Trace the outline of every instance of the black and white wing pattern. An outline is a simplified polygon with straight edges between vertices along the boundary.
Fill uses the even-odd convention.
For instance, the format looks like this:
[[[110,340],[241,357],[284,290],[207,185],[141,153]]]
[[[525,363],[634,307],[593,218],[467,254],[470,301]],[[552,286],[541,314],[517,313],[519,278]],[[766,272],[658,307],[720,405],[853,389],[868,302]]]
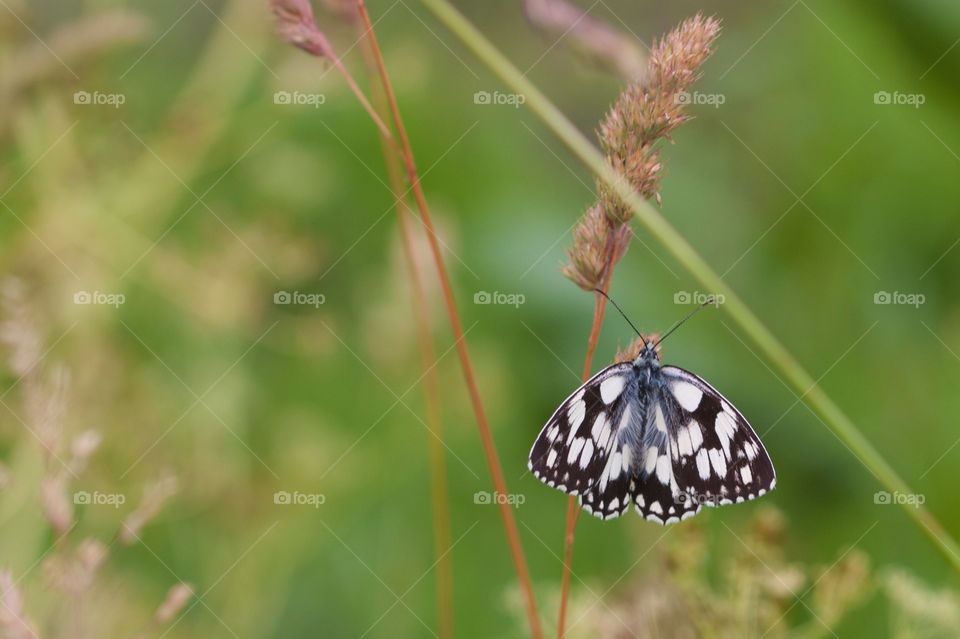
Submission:
[[[742,414],[713,387],[695,374],[674,366],[664,366],[661,370],[662,383],[655,403],[663,412],[668,436],[675,501],[691,508],[739,503],[759,497],[776,488],[776,474],[766,449]]]
[[[621,363],[603,369],[580,387],[564,401],[547,422],[532,447],[528,464],[534,475],[549,486],[579,497],[581,505],[591,513],[604,519],[616,517],[629,509],[635,484],[631,471],[636,449],[624,441],[620,434],[638,427],[643,421],[638,399],[637,376],[631,363]]]
[[[633,499],[638,512],[644,519],[664,525],[679,522],[700,512],[701,504],[687,497],[679,482],[677,447],[675,443],[679,427],[686,424],[682,408],[672,394],[655,385],[648,390],[650,399],[647,403],[645,420],[640,445],[643,455],[637,467],[638,480]]]
[[[742,414],[706,381],[679,367],[661,366],[654,348],[648,346],[634,362],[615,364],[597,373],[562,403],[542,429],[530,453],[529,468],[543,483],[578,497],[581,507],[604,520],[622,515],[633,504],[644,519],[665,525],[682,521],[699,512],[702,507],[738,503],[764,495],[775,487],[776,475],[767,451]]]

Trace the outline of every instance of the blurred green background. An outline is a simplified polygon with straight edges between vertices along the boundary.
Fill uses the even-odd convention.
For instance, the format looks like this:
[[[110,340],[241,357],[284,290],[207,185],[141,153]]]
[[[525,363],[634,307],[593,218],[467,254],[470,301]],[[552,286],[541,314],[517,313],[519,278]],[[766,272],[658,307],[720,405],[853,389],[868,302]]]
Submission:
[[[0,6],[0,261],[8,293],[8,354],[32,342],[42,358],[22,382],[14,363],[4,369],[0,409],[0,567],[10,570],[41,636],[429,637],[436,624],[425,412],[406,275],[376,130],[329,66],[279,41],[266,2],[3,2]],[[699,10],[718,15],[725,28],[697,90],[723,96],[722,105],[700,104],[664,151],[663,213],[813,374],[951,532],[960,533],[957,426],[960,409],[960,247],[960,119],[960,6],[945,0],[865,2],[663,3],[606,0],[581,6],[647,43]],[[579,381],[593,301],[558,272],[576,219],[595,199],[592,176],[522,107],[474,103],[476,91],[505,91],[492,74],[414,0],[369,2],[440,232],[508,486],[524,500],[515,513],[547,626],[553,629],[566,499],[526,473],[526,453],[544,420]],[[874,503],[878,486],[859,462],[752,351],[722,310],[699,315],[665,345],[665,360],[699,372],[734,401],[762,435],[779,472],[778,490],[762,501],[697,516],[709,549],[708,566],[742,549],[737,534],[764,505],[776,506],[786,521],[784,553],[792,563],[829,566],[854,544],[877,568],[900,565],[933,587],[956,584],[956,576],[899,508]],[[460,637],[523,636],[513,573],[497,509],[473,498],[492,487],[424,242],[418,246],[432,301],[449,474],[456,624]],[[586,132],[593,132],[623,82],[530,25],[516,0],[455,3]],[[581,517],[575,549],[573,599],[613,605],[659,565],[664,530],[632,515],[610,522]],[[676,295],[704,293],[641,228],[615,275],[611,293],[643,330],[663,330],[688,309]],[[92,428],[103,440],[84,470],[68,477],[66,491],[124,495],[123,505],[72,504],[69,531],[60,541],[44,513],[43,477],[58,474],[75,435]],[[48,560],[92,536],[109,546],[109,557],[81,593],[65,594],[50,584]],[[148,485],[171,474],[179,489],[129,546],[114,536]],[[830,630],[836,636],[889,636],[886,599],[877,592]],[[317,18],[362,86],[369,86],[353,28],[322,6]],[[168,588],[189,581],[199,596],[173,627],[149,621]],[[605,365],[630,337],[629,326],[608,312],[594,368]],[[62,411],[37,410],[44,398],[59,365],[70,373]],[[474,304],[480,291],[523,295],[518,306]],[[323,504],[275,504],[276,491],[322,496]],[[277,104],[276,92],[322,96],[322,104]],[[317,305],[274,303],[277,292],[316,295]],[[883,292],[923,296],[920,304],[877,304]],[[923,97],[920,105],[883,103],[876,92]],[[40,454],[49,432],[55,456]]]

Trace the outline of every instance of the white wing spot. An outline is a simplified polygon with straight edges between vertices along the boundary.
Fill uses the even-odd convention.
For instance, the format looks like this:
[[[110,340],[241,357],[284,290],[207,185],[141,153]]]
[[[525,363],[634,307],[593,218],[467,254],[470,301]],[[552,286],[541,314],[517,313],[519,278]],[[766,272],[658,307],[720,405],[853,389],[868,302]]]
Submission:
[[[710,468],[707,449],[703,448],[698,453],[696,458],[698,473],[701,479],[705,480],[710,477]]]
[[[567,459],[567,464],[573,464],[579,455],[587,440],[581,437],[577,437],[573,442],[569,449]]]
[[[661,407],[658,402],[655,411],[655,424],[657,429],[663,432],[667,432],[667,427],[665,419],[661,409]]]
[[[652,501],[648,510],[654,513],[663,514],[662,508],[659,501]]]
[[[681,456],[688,456],[693,453],[693,449],[689,432],[689,428],[679,428],[677,436],[677,443],[678,451]]]
[[[629,473],[632,463],[632,448],[627,444],[623,445],[621,450],[622,462],[622,468],[625,473]]]
[[[670,483],[671,475],[671,470],[670,459],[668,455],[661,455],[656,462],[656,472],[658,480],[665,485]]]
[[[568,412],[568,419],[570,423],[570,429],[567,440],[568,445],[579,428],[584,419],[586,410],[586,406],[584,401],[580,400],[572,404]]]
[[[624,408],[618,427],[618,432],[619,432],[626,428],[629,424],[632,416],[630,404],[628,402]]]
[[[619,504],[619,497],[614,497],[616,498],[612,499],[609,505],[609,509],[611,510],[615,510],[618,508]]]
[[[610,421],[606,420],[604,424],[603,428],[601,432],[601,437],[598,443],[600,447],[606,449],[610,442],[612,434],[612,430]]]
[[[688,412],[692,412],[696,410],[699,405],[703,395],[702,391],[694,385],[684,381],[678,381],[671,384],[671,390],[674,396],[683,408]]]
[[[752,473],[748,465],[741,468],[741,476],[743,483],[748,484],[752,482]]]
[[[622,456],[620,451],[616,451],[611,457],[607,467],[610,479],[616,479],[619,475],[621,471]]]
[[[591,430],[591,436],[595,441],[599,442],[601,433],[607,421],[607,414],[602,410],[597,416]]]
[[[594,449],[593,441],[591,439],[587,439],[582,452],[579,463],[581,469],[585,469],[589,464],[592,458]]]
[[[717,416],[715,422],[715,429],[727,459],[730,459],[730,443],[734,437],[736,425],[728,413],[721,411]]]
[[[558,454],[556,449],[550,449],[546,462],[548,467],[553,467],[556,462]]]
[[[699,424],[696,420],[691,420],[686,429],[690,438],[692,451],[695,452],[700,448],[703,443],[703,436],[701,428]]]
[[[727,469],[724,457],[720,449],[713,448],[715,449],[709,449],[709,457],[714,470],[718,477],[723,478],[726,474]]]
[[[657,460],[659,453],[658,449],[655,447],[650,447],[647,451],[644,467],[644,469],[647,474],[651,474],[654,470],[656,468]]]
[[[626,380],[622,375],[615,375],[604,380],[600,385],[600,393],[603,403],[607,405],[611,404],[622,392],[625,386]]]

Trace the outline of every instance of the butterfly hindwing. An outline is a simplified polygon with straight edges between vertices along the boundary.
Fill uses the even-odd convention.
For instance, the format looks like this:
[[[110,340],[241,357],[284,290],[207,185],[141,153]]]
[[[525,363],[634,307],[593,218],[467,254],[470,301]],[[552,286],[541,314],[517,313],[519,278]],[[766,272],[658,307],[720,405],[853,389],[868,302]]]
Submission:
[[[701,506],[686,499],[678,481],[676,470],[677,452],[673,432],[682,418],[680,407],[668,393],[654,391],[650,393],[641,440],[641,448],[644,452],[636,468],[638,480],[634,496],[634,502],[639,513],[645,519],[662,524],[676,523],[699,512]]]
[[[625,472],[620,433],[638,413],[633,405],[637,394],[636,375],[630,362],[606,367],[585,383],[565,400],[546,423],[530,451],[529,466],[534,475],[548,485],[568,493],[581,496],[581,502],[587,510],[600,517],[616,516],[629,506],[629,472]],[[628,458],[626,468],[631,467]]]
[[[679,490],[678,499],[690,504],[714,506],[745,501],[761,496],[775,487],[776,479],[774,468],[765,448],[743,415],[713,387],[701,378],[679,367],[665,366],[661,370],[664,382],[660,400],[670,415],[669,424],[670,444],[674,476]]]
[[[635,468],[638,446],[632,435],[640,430],[643,418],[643,407],[639,399],[634,380],[623,393],[622,405],[618,406],[613,422],[612,441],[604,464],[600,473],[589,487],[581,491],[579,501],[580,505],[591,514],[602,519],[610,519],[620,516],[629,509],[636,486]]]

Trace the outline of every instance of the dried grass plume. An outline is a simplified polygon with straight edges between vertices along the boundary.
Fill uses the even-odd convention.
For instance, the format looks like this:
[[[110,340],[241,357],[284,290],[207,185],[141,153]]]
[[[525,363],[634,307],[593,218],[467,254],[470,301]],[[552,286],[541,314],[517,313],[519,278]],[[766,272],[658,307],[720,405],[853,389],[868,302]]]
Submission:
[[[674,129],[691,117],[685,111],[687,92],[700,76],[700,66],[710,55],[712,45],[721,30],[718,20],[698,15],[685,21],[652,46],[644,80],[629,85],[619,96],[600,125],[599,136],[608,163],[631,188],[643,196],[658,201],[662,166],[658,145],[661,140],[668,140]],[[569,262],[563,268],[563,274],[584,290],[605,288],[613,267],[625,253],[630,237],[627,225],[632,216],[631,211],[605,182],[598,180],[599,202],[590,208],[575,228],[573,245],[568,251]]]

